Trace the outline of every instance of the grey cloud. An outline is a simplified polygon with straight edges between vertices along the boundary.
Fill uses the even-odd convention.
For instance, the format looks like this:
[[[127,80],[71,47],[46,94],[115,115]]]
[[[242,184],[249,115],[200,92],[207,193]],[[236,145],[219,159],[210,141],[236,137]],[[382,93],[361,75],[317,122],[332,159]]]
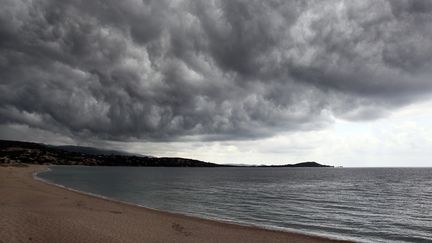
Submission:
[[[24,125],[77,138],[95,138],[103,140],[127,140],[168,141],[193,138],[212,140],[251,139],[269,136],[281,131],[319,129],[330,124],[333,117],[354,120],[376,119],[386,115],[391,110],[430,96],[432,89],[432,24],[432,5],[427,1],[402,1],[367,0],[357,1],[227,1],[140,1],[136,0],[116,1],[61,1],[43,0],[33,1],[3,0],[0,15],[0,124]]]

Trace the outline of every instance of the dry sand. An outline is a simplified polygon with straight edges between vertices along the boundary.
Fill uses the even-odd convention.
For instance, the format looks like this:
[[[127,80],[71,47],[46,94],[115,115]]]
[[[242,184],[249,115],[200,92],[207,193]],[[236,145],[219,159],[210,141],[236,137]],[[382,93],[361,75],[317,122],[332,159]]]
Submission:
[[[46,169],[46,166],[32,166],[26,167],[0,167],[0,243],[30,242],[123,242],[231,242],[338,242],[332,240],[293,233],[274,231],[225,223],[153,210],[95,197],[71,191],[32,179],[32,172]]]

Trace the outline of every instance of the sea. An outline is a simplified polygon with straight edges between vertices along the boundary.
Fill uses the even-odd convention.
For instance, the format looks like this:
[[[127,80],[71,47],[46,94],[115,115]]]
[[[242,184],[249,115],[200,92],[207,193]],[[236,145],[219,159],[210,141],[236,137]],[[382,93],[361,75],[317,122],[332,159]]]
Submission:
[[[339,239],[353,240],[359,242],[432,242],[432,168],[283,168],[273,167],[267,168],[239,167],[196,168],[162,167],[98,167],[76,166],[52,166],[50,171],[39,173],[38,177],[47,181],[85,192],[94,194],[151,208],[245,225],[252,225],[275,230],[291,231]]]

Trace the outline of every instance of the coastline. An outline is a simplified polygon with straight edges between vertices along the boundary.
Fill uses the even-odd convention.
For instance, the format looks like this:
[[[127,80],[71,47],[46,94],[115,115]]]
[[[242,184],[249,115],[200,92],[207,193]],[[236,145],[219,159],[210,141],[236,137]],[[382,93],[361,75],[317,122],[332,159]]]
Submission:
[[[71,242],[75,241],[92,242],[102,240],[106,242],[347,242],[349,241],[331,239],[318,236],[280,230],[268,229],[253,225],[243,225],[216,219],[209,219],[178,213],[168,212],[85,192],[52,183],[37,176],[37,174],[48,169],[48,166],[32,165],[28,167],[0,167],[0,176],[5,180],[0,188],[1,194],[6,195],[5,191],[10,191],[9,184],[23,184],[28,186],[33,190],[25,190],[20,192],[15,197],[20,203],[25,204],[20,207],[13,206],[15,210],[30,213],[33,219],[32,210],[47,212],[46,214],[37,220],[42,224],[36,228],[39,233],[35,232],[35,225],[31,225],[32,230],[18,234],[0,233],[0,242],[25,241],[29,240],[33,242],[54,241]],[[57,233],[50,235],[45,232],[53,229],[45,229],[43,219],[50,215],[62,225],[74,228],[81,223],[85,234],[78,229],[74,230],[67,230],[65,235]],[[0,227],[13,231],[17,231],[9,221],[24,220],[22,228],[27,228],[26,217],[18,217],[14,220],[6,215],[0,222]],[[8,210],[9,203],[0,199],[0,212]],[[39,207],[26,204],[20,197],[31,198]],[[52,194],[46,198],[41,198],[41,194]],[[64,216],[69,216],[65,222],[61,222]],[[7,200],[15,201],[13,196]],[[54,201],[53,195],[59,195]],[[33,199],[31,194],[37,194]]]

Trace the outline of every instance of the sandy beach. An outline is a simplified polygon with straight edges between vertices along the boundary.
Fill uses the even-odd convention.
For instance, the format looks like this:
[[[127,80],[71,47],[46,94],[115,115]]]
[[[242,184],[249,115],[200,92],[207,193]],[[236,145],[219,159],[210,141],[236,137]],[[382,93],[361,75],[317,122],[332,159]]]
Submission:
[[[33,179],[32,173],[46,169],[48,167],[32,165],[28,167],[0,167],[0,243],[25,242],[201,242],[314,242],[339,242],[333,240],[294,233],[282,232],[225,223],[154,210],[104,199],[71,191]]]

